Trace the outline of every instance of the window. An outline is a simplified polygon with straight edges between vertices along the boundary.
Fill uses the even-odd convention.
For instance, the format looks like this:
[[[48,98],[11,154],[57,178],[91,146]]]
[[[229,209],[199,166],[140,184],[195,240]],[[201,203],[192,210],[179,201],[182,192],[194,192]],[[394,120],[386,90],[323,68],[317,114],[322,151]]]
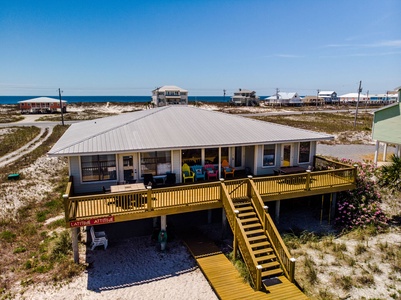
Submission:
[[[300,143],[299,154],[299,163],[306,163],[310,161],[310,142],[302,142]]]
[[[218,158],[219,160],[218,152],[218,148],[209,148],[205,149],[205,164],[218,164]]]
[[[229,157],[229,148],[227,147],[222,147],[221,150],[221,161],[226,160],[229,162],[230,162]]]
[[[81,156],[81,165],[82,181],[85,182],[95,181],[114,180],[116,179],[116,160],[115,155],[93,155],[89,156]]]
[[[263,166],[274,166],[275,164],[275,158],[276,146],[274,145],[264,145],[263,156]]]
[[[187,164],[190,166],[197,165],[201,165],[201,149],[184,149],[186,150],[182,150],[182,164],[186,163]]]
[[[241,146],[239,147],[235,147],[235,167],[241,167],[242,165],[242,148]]]
[[[167,173],[167,172],[171,172],[171,151],[158,151],[156,152],[147,152],[141,153],[141,175],[146,174],[159,175],[163,175]]]

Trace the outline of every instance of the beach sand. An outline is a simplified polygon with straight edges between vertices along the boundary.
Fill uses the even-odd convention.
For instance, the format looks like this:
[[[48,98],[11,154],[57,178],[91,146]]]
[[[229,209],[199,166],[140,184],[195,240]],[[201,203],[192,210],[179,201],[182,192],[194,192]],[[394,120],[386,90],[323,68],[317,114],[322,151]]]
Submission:
[[[80,252],[81,258],[85,259],[89,266],[85,272],[68,283],[55,286],[37,284],[16,297],[16,299],[48,300],[61,299],[75,300],[82,299],[88,300],[111,299],[164,299],[185,300],[189,299],[210,300],[218,299],[194,260],[183,243],[177,240],[168,243],[166,250],[162,252],[157,242],[152,240],[150,236],[145,236],[113,241],[106,250],[99,246],[92,251],[85,247],[81,247]]]

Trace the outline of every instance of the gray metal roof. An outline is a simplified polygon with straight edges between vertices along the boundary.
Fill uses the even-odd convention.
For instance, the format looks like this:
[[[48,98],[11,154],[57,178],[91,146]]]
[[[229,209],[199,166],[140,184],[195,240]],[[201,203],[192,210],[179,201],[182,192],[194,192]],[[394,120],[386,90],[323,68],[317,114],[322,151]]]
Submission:
[[[70,156],[106,153],[118,153],[190,148],[203,148],[225,146],[232,146],[280,143],[292,141],[311,141],[332,139],[332,136],[314,132],[224,113],[187,106],[167,106],[82,122],[73,124],[58,141],[49,152],[49,156]]]

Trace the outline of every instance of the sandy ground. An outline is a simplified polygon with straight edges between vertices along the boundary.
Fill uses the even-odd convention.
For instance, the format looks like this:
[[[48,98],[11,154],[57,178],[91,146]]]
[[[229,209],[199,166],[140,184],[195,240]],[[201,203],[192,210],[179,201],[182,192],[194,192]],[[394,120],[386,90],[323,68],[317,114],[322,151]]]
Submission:
[[[217,298],[207,281],[184,245],[178,240],[169,244],[165,252],[160,251],[157,244],[148,237],[137,237],[123,240],[113,244],[105,251],[99,247],[93,251],[82,246],[80,250],[81,260],[85,261],[89,266],[88,270],[70,282],[55,286],[37,284],[26,288],[16,286],[14,292],[19,291],[15,299],[66,299],[73,300],[78,299],[177,299],[208,299],[212,300]],[[31,178],[37,188],[30,190],[30,194],[21,197],[21,191],[25,188],[15,185],[6,186],[6,191],[0,198],[1,207],[6,208],[7,213],[14,211],[22,205],[24,199],[40,198],[42,194],[51,190],[51,186],[46,179],[55,175],[64,165],[56,159],[41,158],[32,166],[22,172],[31,174]],[[344,157],[361,160],[366,153],[371,153],[373,147],[362,148],[364,145],[358,145],[358,150],[340,149],[336,146],[318,145],[318,153],[325,155]],[[366,297],[383,297],[382,286],[380,286],[380,290],[362,289],[356,295],[348,295],[348,299],[359,299],[363,295],[369,295]],[[129,108],[106,104],[102,110],[112,113],[120,113],[131,110]],[[241,108],[241,113],[269,112],[272,108]],[[213,110],[218,110],[214,105],[206,105],[202,108]],[[71,107],[70,111],[80,111],[80,107]],[[378,277],[376,281],[386,281],[385,277]],[[396,242],[400,242],[397,237]],[[401,286],[397,287],[401,290]]]
[[[68,283],[58,286],[36,285],[19,295],[16,299],[29,299],[33,300],[60,299],[73,300],[83,299],[87,300],[112,299],[166,299],[185,300],[190,299],[209,300],[218,299],[187,249],[180,241],[174,241],[170,243],[165,251],[161,251],[156,242],[147,237],[137,237],[118,241],[120,242],[111,245],[106,251],[99,247],[92,251],[81,248],[81,255],[89,264],[88,270]]]

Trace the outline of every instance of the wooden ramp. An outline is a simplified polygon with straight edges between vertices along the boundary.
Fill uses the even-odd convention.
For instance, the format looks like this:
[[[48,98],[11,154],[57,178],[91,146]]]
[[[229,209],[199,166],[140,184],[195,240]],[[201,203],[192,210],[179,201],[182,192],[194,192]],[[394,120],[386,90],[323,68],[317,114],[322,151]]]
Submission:
[[[294,284],[290,283],[286,277],[280,276],[264,284],[268,285],[268,291],[255,291],[250,285],[245,282],[233,265],[214,243],[202,236],[184,238],[185,243],[197,262],[202,271],[219,298],[223,300],[242,299],[269,299],[273,300],[302,299],[308,299]]]

